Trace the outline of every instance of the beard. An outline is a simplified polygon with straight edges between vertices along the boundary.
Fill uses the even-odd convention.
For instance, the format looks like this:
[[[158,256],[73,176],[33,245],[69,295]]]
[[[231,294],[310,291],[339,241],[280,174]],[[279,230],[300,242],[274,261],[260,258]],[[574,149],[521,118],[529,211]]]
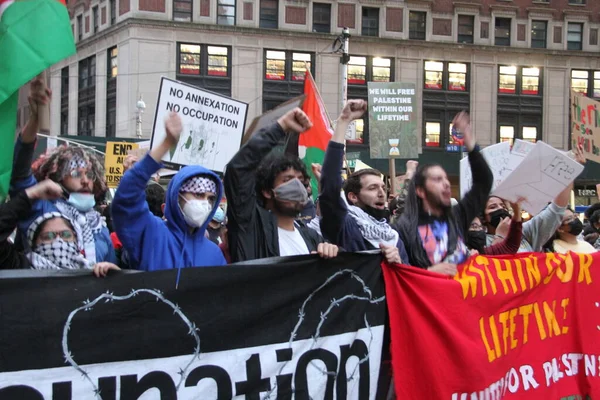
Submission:
[[[297,217],[304,207],[298,204],[295,204],[291,206],[279,201],[275,199],[273,205],[275,210],[281,215],[287,217]],[[285,202],[288,203],[290,202]]]
[[[385,220],[389,222],[391,213],[389,209],[388,208],[380,209],[373,207],[369,206],[365,204],[366,205],[362,205],[361,209],[374,218],[379,221],[382,219],[387,219]]]
[[[445,215],[451,208],[451,204],[446,205],[441,198],[442,197],[437,197],[431,193],[430,192],[426,192],[426,199],[429,204],[431,207],[440,209]]]

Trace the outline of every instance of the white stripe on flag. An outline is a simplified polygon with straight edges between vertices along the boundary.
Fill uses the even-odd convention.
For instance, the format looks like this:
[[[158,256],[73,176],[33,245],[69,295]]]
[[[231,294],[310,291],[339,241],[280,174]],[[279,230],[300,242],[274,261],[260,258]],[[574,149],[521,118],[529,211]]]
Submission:
[[[8,1],[4,1],[0,2],[0,20],[1,20],[3,12],[15,1],[13,0],[6,0]]]

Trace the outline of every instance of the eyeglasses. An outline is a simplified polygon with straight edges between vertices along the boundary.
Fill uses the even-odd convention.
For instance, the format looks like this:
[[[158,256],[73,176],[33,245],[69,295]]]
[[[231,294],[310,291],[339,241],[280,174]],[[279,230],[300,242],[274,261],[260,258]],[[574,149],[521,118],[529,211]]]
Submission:
[[[481,231],[483,230],[483,226],[481,224],[473,223],[470,226],[470,230],[474,230]]]
[[[63,230],[61,231],[55,231],[57,232],[52,231],[44,232],[39,235],[40,239],[44,242],[52,242],[58,237],[66,241],[70,241],[74,240],[74,233],[70,230]]]
[[[83,174],[81,170],[73,170],[70,172],[70,176],[73,178],[82,178],[84,174],[88,180],[93,180],[95,176],[93,171],[91,171],[89,170],[84,173]]]

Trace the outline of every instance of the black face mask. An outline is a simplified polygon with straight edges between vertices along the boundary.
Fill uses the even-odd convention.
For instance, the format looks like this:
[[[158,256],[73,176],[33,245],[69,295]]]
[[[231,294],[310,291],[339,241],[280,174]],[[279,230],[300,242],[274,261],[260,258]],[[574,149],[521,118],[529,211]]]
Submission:
[[[378,209],[370,206],[364,205],[361,208],[368,214],[374,218],[379,221],[382,219],[386,219],[386,221],[390,221],[390,210],[386,208],[382,209]]]
[[[507,217],[510,217],[510,213],[506,210],[502,208],[497,210],[496,210],[489,214],[490,218],[490,225],[496,228],[503,219]]]
[[[479,251],[481,253],[486,244],[486,231],[468,231],[467,237],[467,241],[466,243],[469,248]]]
[[[577,236],[582,232],[583,228],[583,224],[580,220],[576,218],[568,224],[569,228],[569,233],[575,236]]]

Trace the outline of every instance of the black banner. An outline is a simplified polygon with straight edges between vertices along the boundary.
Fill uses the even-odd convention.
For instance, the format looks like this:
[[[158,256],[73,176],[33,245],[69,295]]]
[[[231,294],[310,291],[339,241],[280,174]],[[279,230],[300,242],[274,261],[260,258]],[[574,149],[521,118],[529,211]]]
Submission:
[[[326,261],[314,256],[263,260],[259,263],[182,270],[179,288],[175,289],[177,270],[134,274],[112,274],[104,280],[81,274],[26,278],[21,276],[0,279],[0,399],[64,400],[79,399],[127,400],[142,399],[334,399],[367,399],[386,398],[390,380],[389,365],[388,345],[384,339],[386,309],[380,255],[344,254]]]

